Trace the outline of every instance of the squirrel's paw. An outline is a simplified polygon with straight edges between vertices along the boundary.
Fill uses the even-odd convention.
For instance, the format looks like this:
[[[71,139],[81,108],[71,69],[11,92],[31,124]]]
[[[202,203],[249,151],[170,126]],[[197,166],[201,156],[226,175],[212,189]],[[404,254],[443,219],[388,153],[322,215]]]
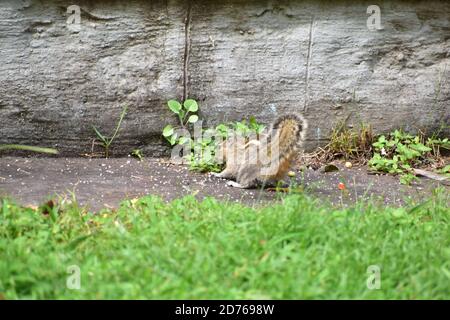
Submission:
[[[238,188],[243,188],[245,187],[240,184],[234,181],[228,181],[227,184],[227,186]]]
[[[211,175],[215,177],[221,178],[222,176],[222,174],[220,173],[215,172],[211,172]]]

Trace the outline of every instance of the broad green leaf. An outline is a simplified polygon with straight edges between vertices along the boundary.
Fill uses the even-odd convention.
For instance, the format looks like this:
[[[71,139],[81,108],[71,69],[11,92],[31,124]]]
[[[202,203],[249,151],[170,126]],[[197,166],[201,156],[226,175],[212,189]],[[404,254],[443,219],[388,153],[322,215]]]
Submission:
[[[169,141],[171,145],[175,145],[176,141],[176,137],[177,136],[173,135],[169,138]]]
[[[386,145],[389,147],[394,147],[398,142],[391,140],[389,141],[388,141]]]
[[[196,101],[192,99],[187,99],[184,103],[184,108],[190,112],[197,112],[198,110],[198,105]]]
[[[224,124],[219,124],[216,128],[217,131],[225,131],[225,133],[228,129],[228,127]]]
[[[198,116],[196,115],[191,115],[188,120],[189,123],[196,123],[198,120]]]
[[[178,144],[181,145],[185,144],[187,142],[187,138],[183,136],[182,135],[179,139]]]
[[[409,147],[413,149],[423,153],[431,151],[432,149],[420,143],[415,143],[417,144],[411,144]]]
[[[179,114],[179,113],[182,108],[181,104],[178,101],[174,100],[169,100],[168,103],[169,109],[173,112],[177,114]]]
[[[207,145],[209,145],[210,144],[212,140],[211,137],[204,137],[202,140],[202,144]]]
[[[219,124],[216,128],[216,132],[223,138],[229,137],[228,136],[228,131],[230,130],[229,127],[224,124]]]
[[[174,129],[171,125],[167,125],[163,130],[163,135],[164,137],[168,137],[172,135],[173,135],[174,131]]]

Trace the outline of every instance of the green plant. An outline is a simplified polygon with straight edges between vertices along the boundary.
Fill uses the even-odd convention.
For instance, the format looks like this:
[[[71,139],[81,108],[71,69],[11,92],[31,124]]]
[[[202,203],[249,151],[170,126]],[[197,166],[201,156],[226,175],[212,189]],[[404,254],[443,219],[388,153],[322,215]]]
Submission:
[[[127,112],[127,106],[124,106],[117,123],[116,128],[112,136],[110,137],[104,136],[94,125],[93,128],[94,132],[95,132],[103,147],[105,152],[105,158],[109,158],[109,153],[110,147],[114,140],[116,138],[120,128],[123,120]]]
[[[205,172],[220,172],[222,168],[221,164],[217,163],[215,155],[217,144],[215,133],[214,129],[202,129],[202,136],[190,140],[190,147],[191,145],[190,153],[186,156],[189,166],[190,170],[194,171]]]
[[[348,128],[344,122],[340,125],[332,130],[328,147],[328,151],[333,154],[333,157],[342,157],[347,160],[353,159],[356,160],[363,160],[362,162],[371,154],[372,150],[373,135],[371,126],[363,123],[356,129]]]
[[[329,142],[324,147],[320,147],[316,152],[305,157],[305,164],[316,169],[337,159],[351,160],[364,165],[372,155],[372,145],[374,137],[371,126],[367,124],[361,123],[357,128],[349,128],[347,124],[347,119],[340,122],[332,128],[329,138]]]
[[[444,167],[438,170],[439,173],[445,174],[445,175],[450,177],[450,164],[448,165],[447,165]]]
[[[216,172],[221,170],[220,165],[215,162],[214,155],[215,146],[216,146],[213,134],[208,134],[210,132],[202,128],[202,136],[198,139],[192,139],[190,134],[189,136],[179,134],[178,130],[181,129],[188,130],[189,126],[197,123],[199,119],[197,113],[199,109],[197,101],[193,99],[188,99],[181,103],[175,100],[169,100],[167,104],[170,110],[175,114],[176,114],[179,122],[178,126],[166,125],[163,130],[162,134],[171,146],[179,145],[185,147],[185,150],[189,151],[185,156],[191,170],[200,171],[212,171]]]
[[[377,141],[373,143],[374,151],[373,157],[369,162],[369,168],[373,170],[393,174],[400,174],[400,183],[408,184],[417,179],[413,173],[412,168],[420,165],[428,161],[430,157],[438,156],[440,148],[449,148],[448,138],[443,139],[439,139],[435,137],[430,138],[425,141],[423,137],[417,135],[415,136],[406,133],[400,130],[396,130],[388,136],[383,135],[379,136]]]
[[[169,108],[173,113],[177,115],[179,122],[179,126],[184,129],[190,124],[196,123],[199,119],[197,114],[195,114],[198,110],[198,104],[195,100],[191,99],[187,99],[182,104],[175,100],[169,100],[168,103]],[[167,125],[163,130],[163,135],[166,139],[172,146],[176,144],[183,144],[187,142],[183,137],[178,137],[178,133],[176,131],[177,127],[173,127],[172,125]]]
[[[138,161],[142,161],[144,157],[143,153],[141,149],[134,149],[131,153],[132,156],[138,159],[140,160]]]
[[[16,150],[29,151],[41,153],[52,154],[58,154],[58,152],[56,149],[50,148],[39,147],[23,145],[11,144],[3,144],[5,145],[0,145],[0,151],[7,150]]]
[[[399,180],[401,184],[409,185],[413,181],[418,181],[418,179],[413,173],[409,172],[403,172],[400,176]]]
[[[448,138],[441,139],[435,136],[431,136],[433,137],[428,138],[426,142],[427,146],[431,148],[432,150],[433,155],[438,156],[440,156],[441,150],[442,149],[450,150],[450,142]]]
[[[231,131],[246,138],[250,137],[253,134],[259,134],[264,130],[265,126],[258,123],[254,117],[250,117],[249,121],[243,120],[239,122],[218,124],[215,128],[201,128],[201,137],[197,137],[191,138],[191,136],[181,135],[176,131],[179,129],[189,129],[189,125],[197,123],[199,119],[196,113],[199,109],[198,104],[194,99],[188,99],[182,104],[175,100],[168,101],[168,106],[171,111],[176,114],[179,122],[179,126],[166,125],[163,130],[162,134],[171,146],[179,145],[184,147],[189,152],[184,156],[189,166],[190,170],[204,172],[221,172],[223,165],[217,162],[215,157],[215,153],[218,143],[226,139]]]
[[[253,134],[258,134],[262,133],[265,128],[265,126],[261,124],[260,124],[256,121],[255,117],[250,117],[249,121],[247,123],[247,120],[243,119],[242,121],[229,124],[229,125],[236,134],[245,138],[249,137]]]

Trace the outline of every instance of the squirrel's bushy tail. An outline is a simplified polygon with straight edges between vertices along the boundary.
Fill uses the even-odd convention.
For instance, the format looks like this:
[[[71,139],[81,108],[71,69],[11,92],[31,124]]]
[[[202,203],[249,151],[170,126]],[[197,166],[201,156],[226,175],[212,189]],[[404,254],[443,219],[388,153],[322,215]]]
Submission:
[[[307,122],[302,115],[287,114],[278,118],[274,123],[272,127],[273,132],[272,133],[276,132],[278,136],[279,152],[281,156],[286,156],[288,157],[299,148],[302,144],[304,140],[307,127]]]

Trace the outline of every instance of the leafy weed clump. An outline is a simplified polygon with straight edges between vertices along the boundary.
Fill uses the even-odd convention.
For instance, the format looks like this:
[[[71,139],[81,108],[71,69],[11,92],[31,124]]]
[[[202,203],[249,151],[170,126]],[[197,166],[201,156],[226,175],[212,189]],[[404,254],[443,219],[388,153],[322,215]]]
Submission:
[[[379,136],[377,141],[373,144],[374,150],[374,154],[368,164],[370,169],[380,172],[400,175],[400,182],[404,184],[408,184],[417,179],[413,172],[413,168],[428,164],[435,159],[440,156],[440,149],[450,149],[450,143],[448,138],[440,139],[433,137],[426,140],[418,135],[414,136],[406,133],[401,130],[396,130],[388,136],[383,135]]]

